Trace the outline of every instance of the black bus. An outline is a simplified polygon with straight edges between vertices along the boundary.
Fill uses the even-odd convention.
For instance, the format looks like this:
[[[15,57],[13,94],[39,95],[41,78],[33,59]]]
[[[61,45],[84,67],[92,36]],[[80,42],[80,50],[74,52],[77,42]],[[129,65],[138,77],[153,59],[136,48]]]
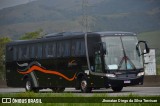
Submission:
[[[26,91],[32,91],[37,92],[41,89],[49,88],[56,92],[62,92],[67,87],[73,87],[77,89],[81,89],[82,92],[91,92],[92,89],[97,88],[112,88],[112,90],[117,92],[122,90],[123,87],[135,85],[139,85],[143,84],[144,71],[143,60],[143,54],[144,54],[149,52],[149,49],[145,41],[138,41],[135,33],[129,32],[120,32],[90,32],[86,33],[76,32],[67,32],[55,34],[50,34],[38,39],[32,40],[25,40],[15,41],[11,42],[6,45],[6,80],[8,87],[25,87]],[[140,46],[144,46],[146,53],[141,52]]]

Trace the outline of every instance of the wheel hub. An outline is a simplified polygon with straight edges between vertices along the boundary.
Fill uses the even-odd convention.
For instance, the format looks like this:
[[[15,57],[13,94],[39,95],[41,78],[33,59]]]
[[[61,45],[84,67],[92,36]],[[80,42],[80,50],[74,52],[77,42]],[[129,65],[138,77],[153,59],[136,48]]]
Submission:
[[[27,90],[31,90],[31,85],[30,81],[27,81],[26,84],[26,88]]]
[[[83,90],[87,87],[87,83],[84,79],[81,83],[81,87]]]

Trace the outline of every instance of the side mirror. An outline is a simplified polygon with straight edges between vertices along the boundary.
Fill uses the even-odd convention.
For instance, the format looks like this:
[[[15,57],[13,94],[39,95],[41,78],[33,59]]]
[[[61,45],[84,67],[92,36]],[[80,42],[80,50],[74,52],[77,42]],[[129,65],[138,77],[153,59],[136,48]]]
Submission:
[[[146,52],[147,53],[151,52],[150,51],[150,50],[147,44],[145,44]]]
[[[136,49],[139,56],[142,55],[149,53],[150,50],[148,46],[146,41],[139,41],[137,45],[136,44]],[[141,43],[143,43],[146,51],[144,54],[144,51],[141,55],[140,52],[139,47]]]

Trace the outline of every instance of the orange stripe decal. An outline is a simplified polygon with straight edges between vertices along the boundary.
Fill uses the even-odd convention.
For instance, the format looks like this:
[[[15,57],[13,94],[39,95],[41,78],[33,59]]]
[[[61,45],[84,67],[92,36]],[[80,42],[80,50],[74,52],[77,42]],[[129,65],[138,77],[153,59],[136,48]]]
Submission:
[[[75,79],[76,75],[76,72],[72,78],[69,78],[64,75],[63,74],[56,71],[48,70],[46,70],[42,68],[35,65],[31,67],[31,68],[24,72],[20,71],[17,71],[21,74],[27,74],[33,71],[38,71],[48,74],[54,74],[60,76],[69,81],[71,81]]]

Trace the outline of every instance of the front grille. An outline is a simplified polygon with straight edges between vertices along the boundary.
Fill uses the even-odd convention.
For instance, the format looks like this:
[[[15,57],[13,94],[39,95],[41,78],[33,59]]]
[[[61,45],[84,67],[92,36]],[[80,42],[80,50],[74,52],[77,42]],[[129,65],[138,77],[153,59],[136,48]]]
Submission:
[[[117,78],[135,78],[136,76],[136,74],[120,74],[115,76],[119,77]]]

